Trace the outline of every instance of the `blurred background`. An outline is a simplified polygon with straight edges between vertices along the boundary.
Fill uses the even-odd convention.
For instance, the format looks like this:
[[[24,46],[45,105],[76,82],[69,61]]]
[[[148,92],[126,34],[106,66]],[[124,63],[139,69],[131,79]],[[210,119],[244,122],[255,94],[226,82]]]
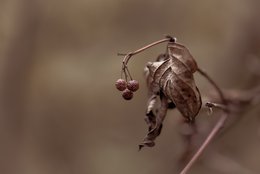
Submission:
[[[157,46],[134,57],[128,65],[134,79],[140,82],[140,89],[131,101],[122,100],[121,93],[115,89],[114,83],[120,76],[122,58],[116,53],[127,53],[162,38],[167,34],[177,37],[178,41],[188,47],[200,66],[224,89],[245,89],[253,87],[259,82],[260,30],[260,0],[217,0],[213,1],[169,0],[112,0],[108,1],[96,0],[0,0],[0,150],[0,173],[5,174],[151,174],[163,173],[172,174],[180,170],[179,160],[185,147],[181,134],[180,113],[174,110],[168,112],[162,133],[156,140],[156,146],[152,148],[145,148],[138,153],[138,146],[147,132],[147,126],[144,120],[147,97],[143,69],[147,61],[152,61],[161,53],[165,51],[165,44]],[[260,173],[259,161],[260,157],[260,111],[259,105],[246,110],[239,121],[213,141],[189,173],[199,174],[204,173]],[[218,118],[218,114],[208,115],[203,111],[197,118],[201,134],[197,137],[200,144]],[[213,89],[204,79],[196,74],[197,85],[205,97]]]

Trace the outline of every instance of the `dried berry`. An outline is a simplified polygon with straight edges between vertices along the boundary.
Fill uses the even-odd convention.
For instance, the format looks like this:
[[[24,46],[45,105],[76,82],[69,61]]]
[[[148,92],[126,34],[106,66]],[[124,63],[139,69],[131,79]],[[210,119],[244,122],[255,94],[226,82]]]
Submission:
[[[127,82],[123,79],[118,79],[115,84],[116,88],[120,91],[124,91],[125,90],[127,86]]]
[[[139,88],[139,82],[136,80],[130,80],[127,84],[127,89],[128,89],[133,92],[137,91]]]
[[[128,89],[125,89],[122,94],[122,97],[126,100],[131,100],[133,97],[133,92]]]

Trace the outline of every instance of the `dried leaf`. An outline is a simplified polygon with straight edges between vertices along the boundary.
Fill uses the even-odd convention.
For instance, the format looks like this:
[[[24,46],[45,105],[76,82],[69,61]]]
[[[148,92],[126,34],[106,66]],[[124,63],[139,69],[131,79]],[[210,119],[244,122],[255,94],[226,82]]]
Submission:
[[[148,62],[147,65],[148,71],[149,69],[148,86],[149,90],[155,94],[159,94],[160,90],[160,89],[159,85],[155,84],[154,81],[155,80],[154,77],[154,73],[164,62],[165,61],[161,61],[159,62]]]
[[[197,65],[193,57],[189,52],[187,48],[182,45],[175,43],[169,43],[166,54],[160,54],[157,58],[157,62],[148,62],[148,63],[145,69],[145,74],[147,82],[149,96],[145,120],[148,125],[148,133],[141,144],[139,145],[139,149],[145,146],[150,147],[155,145],[154,141],[160,134],[162,127],[162,123],[166,115],[167,110],[170,106],[174,108],[176,107],[185,118],[186,118],[187,122],[193,123],[201,107],[201,96],[199,91],[196,85],[193,77],[193,73],[198,69]]]
[[[163,61],[169,58],[169,55],[165,53],[162,53],[164,54],[160,54],[157,58],[156,61],[158,62]]]
[[[152,85],[153,79],[152,72],[155,71],[162,62],[153,62],[155,63],[148,62],[147,66],[144,70],[147,84],[148,88],[148,97],[149,95],[148,101],[145,120],[148,126],[148,133],[141,144],[139,146],[139,150],[141,150],[144,146],[149,147],[151,147],[155,145],[154,141],[156,137],[160,135],[162,127],[162,122],[165,116],[166,116],[166,112],[169,105],[171,108],[175,108],[175,104],[164,96],[162,92],[158,91],[155,91],[153,86]],[[160,61],[164,60],[166,56],[164,55],[166,54],[162,54],[158,56],[157,60]],[[148,65],[152,65],[151,67]]]
[[[154,114],[148,114],[146,120],[149,126],[149,131],[148,133],[141,144],[139,144],[139,150],[141,150],[144,146],[149,147],[151,147],[155,145],[154,141],[156,138],[156,137],[160,135],[162,127],[163,126],[162,123],[166,115],[168,107],[168,101],[166,97],[164,96],[162,96],[160,105],[160,109]]]
[[[155,95],[153,94],[148,100],[148,104],[146,114],[147,116],[151,116],[156,115],[153,113],[157,112],[154,110],[156,109],[157,99],[157,95]]]
[[[173,57],[174,57],[183,63],[187,68],[188,69],[193,73],[197,71],[198,67],[196,62],[192,55],[190,53],[188,49],[184,46],[180,44],[175,42],[172,42],[168,44],[168,54]]]
[[[193,122],[195,117],[198,113],[202,105],[200,93],[198,89],[195,84],[193,76],[193,72],[197,71],[197,65],[195,61],[189,52],[187,48],[179,44],[174,43],[170,43],[168,47],[169,58],[161,62],[157,62],[149,63],[147,66],[150,72],[150,78],[153,79],[151,83],[152,92],[157,93],[162,90],[166,97],[171,100],[182,114],[189,122]]]

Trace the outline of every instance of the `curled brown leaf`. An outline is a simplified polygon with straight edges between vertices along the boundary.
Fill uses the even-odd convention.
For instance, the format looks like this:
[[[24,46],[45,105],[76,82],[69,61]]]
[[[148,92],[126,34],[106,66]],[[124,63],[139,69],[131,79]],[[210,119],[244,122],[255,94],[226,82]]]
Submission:
[[[162,90],[165,96],[173,102],[181,113],[186,118],[191,122],[193,121],[195,117],[198,113],[201,107],[202,102],[201,101],[201,96],[199,91],[196,85],[193,76],[193,72],[197,71],[197,65],[191,54],[189,52],[187,48],[179,44],[175,43],[170,43],[168,47],[168,55],[166,60],[158,62],[148,63],[147,68],[149,69],[150,77],[150,87],[155,94]]]
[[[147,135],[145,137],[141,144],[139,144],[139,150],[146,146],[147,147],[152,147],[155,145],[154,141],[156,138],[156,137],[160,135],[162,127],[163,126],[162,123],[166,115],[168,107],[168,102],[167,98],[163,95],[162,97],[161,95],[160,107],[161,108],[157,110],[156,109],[155,114],[152,112],[148,112],[147,115],[146,119],[145,119],[149,126],[149,131]],[[154,106],[152,102],[154,102],[151,100],[150,106],[152,107]],[[149,109],[149,104],[148,107]]]
[[[199,91],[196,85],[193,77],[193,73],[197,71],[198,67],[193,57],[190,53],[186,47],[180,44],[169,42],[167,49],[167,53],[159,55],[155,62],[148,62],[145,68],[145,73],[148,89],[148,94],[149,96],[145,120],[148,125],[148,133],[141,144],[139,145],[139,149],[145,146],[151,147],[155,145],[154,141],[161,131],[162,127],[162,123],[167,113],[167,109],[171,106],[174,108],[176,107],[184,117],[186,120],[186,122],[193,123],[201,107],[201,96]]]

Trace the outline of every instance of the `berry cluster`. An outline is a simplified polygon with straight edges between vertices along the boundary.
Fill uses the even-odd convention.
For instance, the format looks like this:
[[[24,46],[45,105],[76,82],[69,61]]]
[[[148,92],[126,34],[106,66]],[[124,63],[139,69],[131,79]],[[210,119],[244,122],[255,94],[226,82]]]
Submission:
[[[122,79],[118,79],[115,84],[116,88],[120,91],[124,91],[122,93],[122,97],[126,100],[131,100],[133,97],[133,92],[137,91],[139,88],[139,84],[137,80],[131,80],[127,82],[126,80]]]

